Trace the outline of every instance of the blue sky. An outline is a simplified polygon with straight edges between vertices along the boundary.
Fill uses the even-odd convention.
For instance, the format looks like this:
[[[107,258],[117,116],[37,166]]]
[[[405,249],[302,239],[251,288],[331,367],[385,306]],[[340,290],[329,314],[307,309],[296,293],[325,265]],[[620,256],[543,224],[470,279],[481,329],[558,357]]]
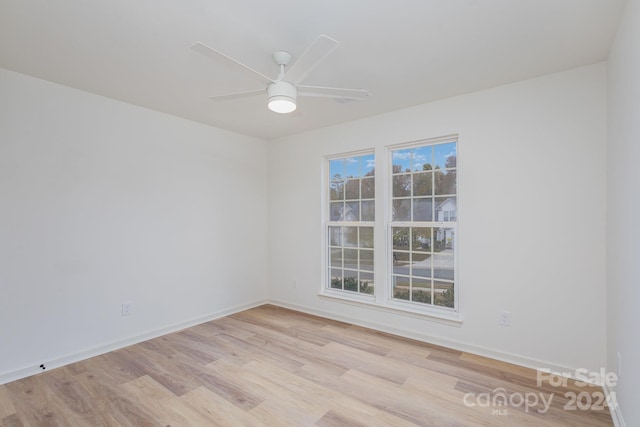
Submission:
[[[361,156],[351,157],[345,159],[331,160],[330,163],[330,176],[333,177],[338,173],[342,178],[349,176],[356,177],[360,177],[365,175],[375,167],[375,159],[373,153]]]
[[[416,171],[423,170],[423,164],[430,164],[444,168],[446,164],[446,159],[456,155],[456,141],[451,143],[439,144],[422,147],[397,150],[393,152],[393,164],[401,166],[402,171],[409,169]]]
[[[401,165],[403,171],[410,169],[417,171],[423,170],[423,164],[431,164],[435,167],[445,168],[447,158],[456,155],[457,151],[456,142],[439,144],[415,148],[410,148],[393,151],[393,165]],[[330,160],[330,176],[333,177],[338,174],[344,178],[349,176],[356,177],[361,177],[374,168],[375,164],[374,153],[361,156],[356,156],[343,159]]]

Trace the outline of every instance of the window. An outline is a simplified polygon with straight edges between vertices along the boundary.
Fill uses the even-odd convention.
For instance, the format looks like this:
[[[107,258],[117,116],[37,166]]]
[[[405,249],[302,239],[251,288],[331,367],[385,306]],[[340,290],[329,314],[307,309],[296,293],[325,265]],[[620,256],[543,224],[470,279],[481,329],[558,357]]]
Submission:
[[[326,251],[324,295],[380,306],[386,309],[404,310],[458,321],[456,257],[457,209],[457,136],[387,147],[388,167],[382,169],[385,176],[376,183],[375,157],[373,152],[352,154],[327,159],[329,176],[326,181]],[[378,208],[385,206],[384,219],[375,213],[376,187],[379,198]],[[374,251],[374,235],[379,244],[387,244],[383,250]]]
[[[391,216],[389,227],[391,246],[389,250],[393,265],[391,275],[392,299],[451,309],[455,309],[455,249],[457,188],[457,141],[441,142],[390,150],[392,163],[390,200]]]
[[[329,160],[329,219],[327,228],[328,256],[328,275],[329,281],[327,285],[330,289],[365,294],[374,294],[374,244],[375,196],[375,171],[373,154],[362,155]]]

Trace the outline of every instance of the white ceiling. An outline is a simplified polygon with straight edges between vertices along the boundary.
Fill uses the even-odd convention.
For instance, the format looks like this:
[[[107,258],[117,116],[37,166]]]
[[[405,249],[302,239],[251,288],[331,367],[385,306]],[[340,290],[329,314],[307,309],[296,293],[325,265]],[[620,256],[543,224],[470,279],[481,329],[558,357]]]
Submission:
[[[229,130],[266,139],[283,136],[601,61],[606,59],[625,0],[296,0],[0,0],[0,67]],[[262,84],[247,73],[195,53],[188,48],[196,41],[203,42],[272,77],[278,72],[270,57],[274,50],[287,50],[297,57],[321,33],[341,41],[340,47],[303,82],[310,85],[369,89],[373,94],[368,100],[342,103],[322,98],[298,98],[298,110],[291,115],[278,115],[267,110],[265,97],[213,102],[207,97],[230,92],[262,88]]]

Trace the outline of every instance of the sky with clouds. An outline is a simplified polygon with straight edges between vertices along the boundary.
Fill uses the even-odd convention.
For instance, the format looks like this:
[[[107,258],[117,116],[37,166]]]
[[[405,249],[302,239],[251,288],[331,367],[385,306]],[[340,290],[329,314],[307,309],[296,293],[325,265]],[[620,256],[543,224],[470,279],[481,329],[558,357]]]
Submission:
[[[403,172],[407,170],[419,171],[423,170],[423,165],[430,164],[441,169],[445,168],[447,159],[452,156],[457,156],[457,151],[456,142],[450,142],[441,144],[412,148],[402,149],[393,151],[393,165],[400,165]],[[374,154],[367,154],[362,156],[357,156],[333,160],[330,161],[330,175],[332,178],[339,174],[342,177],[363,177],[375,167],[375,159]]]

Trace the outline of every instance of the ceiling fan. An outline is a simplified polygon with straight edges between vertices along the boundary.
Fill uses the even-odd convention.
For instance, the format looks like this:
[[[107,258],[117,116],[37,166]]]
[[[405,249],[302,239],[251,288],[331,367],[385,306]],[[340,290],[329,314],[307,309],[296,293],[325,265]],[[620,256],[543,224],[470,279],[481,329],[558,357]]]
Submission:
[[[280,71],[277,77],[273,79],[257,71],[225,54],[198,41],[191,46],[192,50],[215,60],[222,59],[251,72],[262,80],[266,85],[266,89],[262,89],[237,92],[209,97],[213,100],[226,100],[260,95],[266,93],[268,97],[268,108],[277,113],[289,113],[295,111],[296,107],[297,96],[308,96],[333,98],[337,100],[357,100],[364,99],[370,96],[369,91],[364,89],[350,89],[299,85],[303,80],[328,56],[339,46],[339,42],[325,35],[320,35],[295,62],[289,66],[293,56],[287,51],[275,51],[272,56]]]

